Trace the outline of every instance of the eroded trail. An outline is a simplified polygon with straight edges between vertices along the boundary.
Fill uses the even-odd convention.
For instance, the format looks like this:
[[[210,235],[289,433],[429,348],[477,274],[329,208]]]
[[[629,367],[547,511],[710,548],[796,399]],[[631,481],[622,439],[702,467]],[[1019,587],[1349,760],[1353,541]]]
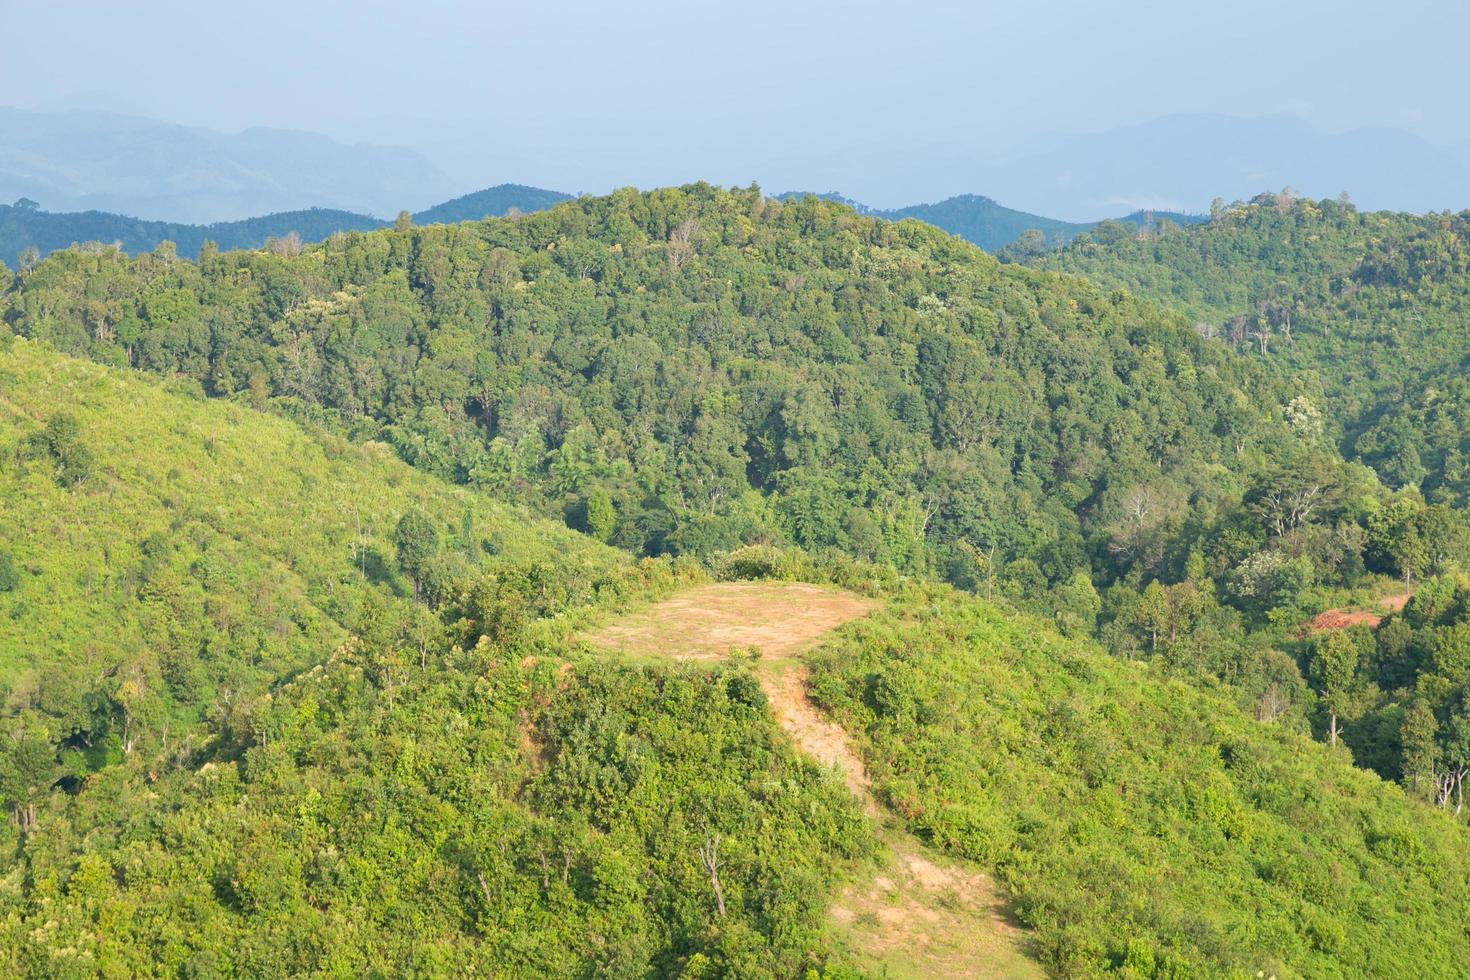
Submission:
[[[867,771],[843,729],[825,716],[807,697],[807,669],[795,656],[817,644],[828,632],[871,611],[877,604],[850,593],[795,583],[735,583],[697,588],[615,622],[586,637],[592,644],[623,653],[689,659],[719,659],[738,649],[757,646],[762,654],[755,667],[775,718],[798,749],[825,766],[836,768],[875,826],[876,835],[891,853],[884,867],[869,879],[851,883],[838,895],[831,912],[834,932],[846,943],[857,966],[893,977],[1042,977],[1044,972],[1026,953],[1026,934],[1010,920],[1002,892],[986,874],[928,850],[877,803]]]
[[[865,767],[850,745],[844,730],[821,713],[809,700],[806,693],[807,669],[801,664],[770,666],[757,671],[770,704],[773,715],[799,749],[826,766],[835,767],[841,772],[849,790],[863,801],[870,816],[878,815],[878,807],[872,795]]]

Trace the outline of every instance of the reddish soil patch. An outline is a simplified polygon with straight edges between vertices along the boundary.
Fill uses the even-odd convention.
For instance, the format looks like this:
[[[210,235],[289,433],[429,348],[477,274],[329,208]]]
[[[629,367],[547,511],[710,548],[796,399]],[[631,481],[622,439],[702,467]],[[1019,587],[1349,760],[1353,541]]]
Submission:
[[[1365,626],[1371,629],[1376,629],[1388,613],[1401,611],[1412,596],[1411,592],[1381,598],[1376,603],[1383,614],[1362,610],[1355,610],[1340,608],[1327,610],[1312,618],[1305,633],[1341,630],[1356,626]]]
[[[1377,614],[1363,611],[1348,611],[1340,609],[1326,610],[1314,617],[1310,624],[1311,631],[1316,632],[1340,630],[1359,625],[1364,625],[1371,629],[1377,628],[1383,617]]]

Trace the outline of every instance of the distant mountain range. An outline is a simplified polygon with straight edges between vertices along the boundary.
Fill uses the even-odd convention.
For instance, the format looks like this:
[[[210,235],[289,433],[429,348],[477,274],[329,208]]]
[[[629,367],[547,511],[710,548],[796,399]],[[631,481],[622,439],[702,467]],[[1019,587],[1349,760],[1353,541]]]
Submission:
[[[319,241],[338,231],[365,231],[388,226],[388,221],[364,214],[324,208],[279,212],[249,219],[200,225],[145,220],[99,211],[52,213],[26,202],[0,207],[0,259],[8,262],[32,246],[43,255],[82,242],[118,243],[129,255],[151,250],[163,241],[172,241],[181,255],[194,256],[207,239],[223,249],[258,248],[268,240],[295,232],[304,243]],[[836,193],[815,195],[846,204],[863,214],[894,220],[909,218],[924,221],[994,252],[1014,243],[1029,229],[1041,231],[1047,245],[1059,245],[1098,224],[1061,221],[1004,207],[988,197],[967,194],[936,203],[889,210],[874,209]],[[503,215],[515,210],[527,213],[545,209],[573,196],[560,192],[514,184],[502,184],[438,204],[412,215],[415,225],[446,224]],[[1116,219],[1137,227],[1165,218],[1183,224],[1203,219],[1198,216],[1169,212],[1139,212]],[[778,196],[791,200],[808,192],[791,192]]]
[[[979,145],[959,131],[941,145],[907,148],[896,158],[890,146],[858,152],[851,147],[811,158],[795,148],[755,165],[754,176],[782,173],[781,184],[806,183],[801,174],[821,174],[820,181],[870,200],[903,201],[911,187],[984,188],[991,198],[984,204],[968,195],[875,213],[922,218],[993,249],[1033,226],[1054,240],[1102,218],[1152,209],[1158,212],[1205,212],[1214,196],[1234,201],[1289,185],[1310,198],[1332,197],[1345,190],[1365,210],[1457,210],[1470,206],[1470,145],[1439,147],[1405,131],[1384,127],[1329,133],[1287,114],[1249,117],[1197,113],[1173,115],[1101,132],[1036,138],[1009,150]],[[469,187],[411,149],[340,142],[316,133],[259,128],[229,133],[92,111],[37,112],[0,108],[0,202],[27,197],[53,212],[99,211],[190,225],[205,225],[315,208],[389,221],[400,208],[424,209],[427,221],[459,220],[449,198]],[[463,213],[475,217],[503,210],[469,194]],[[443,213],[429,205],[446,200]]]
[[[1009,208],[988,197],[970,194],[953,197],[936,203],[915,205],[896,209],[873,209],[835,192],[816,194],[816,196],[846,204],[864,214],[896,221],[911,218],[926,222],[993,252],[1015,243],[1026,232],[1033,229],[1041,232],[1047,245],[1062,244],[1079,234],[1093,230],[1100,222],[1068,222]],[[1113,219],[1137,227],[1164,220],[1185,224],[1204,220],[1204,216],[1171,211],[1139,210]],[[809,192],[788,192],[778,196],[784,199],[798,198]]]
[[[419,154],[403,148],[344,144],[315,133],[258,128],[231,134],[102,112],[76,111],[46,113],[0,108],[0,201],[28,197],[59,211],[99,210],[142,215],[173,222],[209,223],[265,213],[316,207],[351,211],[388,219],[403,206],[425,205],[454,193],[456,183]]]
[[[1420,212],[1470,208],[1470,148],[1442,148],[1404,131],[1381,126],[1328,134],[1291,115],[1240,117],[1217,114],[1180,114],[1103,132],[1035,141],[1017,152],[976,162],[966,176],[1017,206],[1086,220],[1147,207],[1164,210],[1203,210],[1214,197],[1245,200],[1264,189],[1277,190],[1287,185],[1312,198],[1332,197],[1345,190],[1366,209]]]
[[[81,242],[119,243],[129,255],[151,250],[164,240],[174,242],[180,255],[193,257],[207,239],[223,249],[258,248],[271,238],[295,232],[303,242],[317,242],[338,231],[366,231],[387,226],[390,222],[368,215],[339,210],[317,208],[275,213],[242,220],[200,225],[145,220],[99,211],[53,213],[19,203],[0,207],[0,260],[11,262],[25,249],[35,247],[42,255]],[[569,199],[570,195],[521,185],[503,184],[445,202],[412,215],[416,224],[451,223],[507,214],[512,209],[530,213]]]

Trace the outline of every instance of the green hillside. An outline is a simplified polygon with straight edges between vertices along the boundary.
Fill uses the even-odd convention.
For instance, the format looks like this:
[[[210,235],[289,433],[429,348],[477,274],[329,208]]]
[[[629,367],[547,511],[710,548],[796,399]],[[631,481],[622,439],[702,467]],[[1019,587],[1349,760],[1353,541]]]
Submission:
[[[819,660],[812,686],[817,699],[860,739],[875,789],[916,831],[951,852],[994,866],[1012,891],[1020,919],[1035,929],[1043,958],[1058,976],[1194,977],[1447,976],[1457,974],[1469,948],[1466,828],[1448,813],[1429,810],[1327,747],[1242,712],[1218,691],[1191,685],[1153,666],[1110,659],[1088,643],[1067,643],[1036,622],[1004,616],[978,600],[942,593],[911,596],[845,631]]]
[[[519,219],[344,236],[300,254],[219,253],[196,265],[164,257],[61,252],[18,278],[5,315],[17,332],[105,362],[194,377],[217,396],[284,399],[333,413],[345,432],[378,433],[424,470],[515,498],[633,552],[704,554],[763,539],[827,547],[969,582],[979,573],[978,552],[1005,563],[1029,558],[1053,581],[1068,578],[1123,516],[1125,495],[1140,483],[1211,509],[1294,438],[1280,411],[1291,395],[1249,364],[1200,339],[1181,318],[1073,280],[1003,265],[973,247],[920,222],[887,223],[811,197],[794,204],[702,186],[583,199]],[[1126,573],[1136,556],[1114,549],[1101,578]]]
[[[564,202],[546,212],[451,226],[412,227],[340,236],[301,252],[219,251],[190,264],[170,254],[58,253],[14,278],[3,315],[15,332],[103,362],[196,379],[208,393],[314,420],[353,442],[384,440],[421,470],[525,506],[635,554],[707,556],[752,543],[832,550],[985,593],[1049,617],[1064,632],[1095,635],[1121,656],[1162,658],[1201,676],[1232,679],[1248,698],[1287,696],[1292,716],[1324,732],[1327,723],[1296,669],[1284,684],[1279,649],[1315,612],[1392,590],[1391,581],[1452,571],[1465,521],[1408,499],[1389,521],[1390,488],[1338,452],[1324,396],[1196,331],[1191,320],[1118,290],[999,262],[972,246],[919,221],[886,222],[813,197],[783,204],[757,191],[693,186]]]
[[[58,763],[74,776],[141,744],[187,743],[200,717],[315,663],[345,641],[361,616],[396,617],[405,629],[413,627],[412,585],[395,558],[395,523],[411,508],[426,513],[447,544],[427,576],[427,586],[446,594],[491,565],[555,560],[592,573],[619,567],[619,555],[557,527],[528,521],[524,514],[410,469],[383,444],[354,445],[239,406],[205,400],[190,382],[166,392],[154,382],[48,352],[17,339],[0,356],[0,476],[7,505],[0,513],[0,562],[8,572],[0,598],[0,681],[7,688],[10,720],[53,741]]]
[[[1470,269],[1464,242],[1470,215],[1360,212],[1344,202],[1298,200],[1286,195],[1263,195],[1250,202],[1218,207],[1210,223],[1148,236],[1083,237],[1055,254],[1034,259],[1037,266],[1081,273],[1106,288],[1121,288],[1188,311],[1201,331],[1220,338],[1283,377],[1300,378],[1303,388],[1324,400],[1326,422],[1349,458],[1361,455],[1393,486],[1419,488],[1430,498],[1463,507],[1470,502],[1469,450],[1456,423],[1464,400],[1457,383],[1470,353],[1470,336],[1465,329]]]
[[[1469,769],[1462,516],[1388,487],[1338,454],[1295,386],[1157,306],[1065,276],[1006,265],[926,224],[868,219],[839,204],[695,187],[567,201],[539,215],[341,236],[305,249],[175,255],[68,249],[8,278],[0,370],[0,652],[0,796],[12,819],[0,829],[0,970],[13,975],[254,975],[851,976],[846,938],[877,930],[866,920],[837,930],[828,912],[851,885],[879,873],[891,820],[1004,882],[1028,949],[1059,976],[1443,975],[1470,953],[1457,785]],[[838,630],[814,657],[811,694],[857,741],[883,812],[872,811],[783,732],[745,650],[723,662],[636,662],[580,644],[578,632],[712,578],[774,577],[847,586],[883,608]],[[1296,632],[1314,610],[1388,585],[1398,576],[1421,593],[1375,637]],[[993,601],[922,583],[942,576]]]
[[[463,972],[666,972],[679,962],[743,963],[745,972],[790,974],[821,960],[824,895],[844,866],[865,853],[865,830],[842,788],[780,743],[761,699],[736,676],[591,665],[568,679],[562,616],[663,590],[692,573],[650,563],[636,570],[617,551],[406,467],[382,443],[357,444],[240,406],[203,399],[192,382],[171,385],[57,355],[21,339],[0,352],[0,474],[7,503],[0,517],[0,664],[4,671],[0,789],[8,813],[0,871],[0,970],[14,976]],[[728,918],[715,931],[693,846],[710,825],[726,836]],[[431,541],[405,546],[406,514],[421,515]]]

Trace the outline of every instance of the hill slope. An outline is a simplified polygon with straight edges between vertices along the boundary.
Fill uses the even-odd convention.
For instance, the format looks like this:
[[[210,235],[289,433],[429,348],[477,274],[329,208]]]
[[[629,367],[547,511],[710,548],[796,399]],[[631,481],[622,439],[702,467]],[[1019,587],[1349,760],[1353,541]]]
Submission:
[[[840,634],[817,660],[811,691],[859,741],[877,793],[931,843],[994,868],[1011,889],[1020,920],[1035,929],[1044,960],[1060,976],[1201,976],[1448,975],[1470,948],[1465,919],[1466,830],[1450,813],[1429,811],[1327,747],[1247,715],[1217,691],[1198,688],[1153,667],[1106,657],[1088,643],[1066,643],[1036,622],[1005,616],[972,597],[915,592]]]
[[[525,213],[543,210],[563,201],[570,200],[572,196],[565,193],[520,185],[502,184],[447,201],[415,214],[414,221],[419,224],[448,224],[506,215],[513,209]]]
[[[974,559],[959,541],[1018,559],[1058,543],[1075,556],[1111,521],[1131,485],[1156,478],[1161,464],[1182,483],[1216,483],[1207,471],[1249,472],[1267,449],[1291,442],[1276,409],[1286,398],[1249,365],[1199,338],[1178,318],[1070,280],[1001,264],[972,247],[920,222],[888,223],[810,197],[794,204],[699,186],[577,200],[521,219],[345,236],[296,257],[224,252],[199,266],[156,258],[58,253],[21,279],[8,316],[20,332],[110,362],[193,375],[221,395],[257,387],[376,421],[405,457],[441,475],[509,493],[635,551],[705,553],[775,534],[806,547],[842,547],[909,567],[955,564],[959,576],[973,575]]]
[[[0,255],[13,260],[28,248],[35,248],[42,255],[82,243],[118,244],[124,253],[133,254],[150,251],[166,240],[174,243],[180,255],[196,256],[206,239],[225,249],[259,248],[271,238],[281,238],[293,232],[304,242],[317,242],[338,231],[364,231],[386,226],[386,222],[353,212],[319,209],[277,213],[254,218],[204,225],[194,225],[142,220],[99,211],[55,213],[17,206],[0,206]]]
[[[931,204],[923,204],[894,209],[876,209],[867,207],[835,193],[811,195],[799,192],[778,195],[781,200],[797,200],[805,196],[814,196],[852,207],[861,214],[896,221],[911,218],[925,222],[966,240],[990,252],[998,252],[1017,243],[1027,231],[1037,231],[1042,235],[1035,248],[1059,245],[1097,226],[1100,222],[1072,222],[1049,218],[1006,207],[988,197],[970,194],[953,197]],[[1175,212],[1147,212],[1139,210],[1114,220],[1136,228],[1148,227],[1164,219],[1179,224],[1198,222],[1201,217]]]
[[[412,613],[411,585],[394,556],[394,525],[409,509],[421,509],[453,544],[441,557],[442,590],[494,563],[556,559],[590,571],[620,566],[619,555],[560,528],[528,522],[525,515],[402,465],[388,446],[314,437],[285,420],[189,393],[189,384],[172,394],[143,377],[110,370],[15,340],[0,355],[0,446],[7,461],[0,478],[8,504],[0,516],[0,556],[15,573],[0,597],[0,680],[10,691],[10,707],[27,698],[48,718],[64,765],[81,764],[66,752],[88,743],[96,761],[111,757],[127,741],[178,742],[216,698],[243,697],[320,660],[343,641],[366,608],[385,601],[399,616]],[[131,716],[148,717],[147,731],[124,731]]]
[[[1081,273],[1106,288],[1122,288],[1189,311],[1206,333],[1216,334],[1283,377],[1303,377],[1307,393],[1324,399],[1325,420],[1348,456],[1363,456],[1391,485],[1421,487],[1430,498],[1463,507],[1470,503],[1470,476],[1465,463],[1469,449],[1454,422],[1465,402],[1458,381],[1470,352],[1465,323],[1470,285],[1470,261],[1463,244],[1470,225],[1468,214],[1414,215],[1359,211],[1341,202],[1296,200],[1282,195],[1264,195],[1223,209],[1207,224],[1143,238],[1080,239],[1060,252],[1032,260],[1040,267]]]
[[[380,444],[357,445],[239,406],[13,341],[0,355],[0,481],[9,504],[0,514],[0,799],[13,819],[2,823],[0,967],[7,975],[237,973],[678,973],[681,968],[792,974],[824,961],[823,912],[837,877],[870,847],[863,821],[841,785],[783,744],[758,691],[730,672],[652,671],[595,663],[568,675],[565,615],[665,588],[681,573],[651,562],[636,570],[618,552],[406,467]],[[695,854],[708,833],[720,834],[725,909],[718,915]],[[439,537],[437,548],[414,536],[422,565],[409,566],[401,520],[420,513]]]
[[[163,253],[59,252],[11,281],[3,321],[22,336],[0,357],[7,510],[0,513],[0,606],[17,626],[0,640],[10,682],[0,716],[0,797],[13,815],[0,834],[0,963],[6,973],[788,975],[841,970],[842,942],[825,923],[834,898],[871,869],[876,833],[841,777],[803,757],[774,721],[758,672],[743,663],[638,665],[579,647],[571,637],[621,609],[709,579],[690,558],[626,558],[482,496],[508,495],[633,551],[702,555],[722,577],[807,579],[855,588],[887,609],[841,630],[814,665],[811,693],[856,737],[878,798],[932,845],[981,863],[1008,883],[1049,967],[1070,975],[1301,974],[1448,973],[1466,956],[1463,829],[1305,735],[1320,706],[1290,657],[1245,643],[1246,624],[1294,622],[1320,574],[1349,582],[1379,545],[1380,515],[1414,516],[1288,412],[1290,388],[1158,308],[1075,279],[1002,264],[928,225],[867,219],[838,204],[695,187],[582,199],[514,219],[344,235],[299,253],[217,252],[194,264]],[[907,579],[936,572],[1046,612],[1048,623]],[[1463,664],[1444,630],[1400,647]],[[1308,509],[1285,513],[1278,490],[1306,486]],[[1129,664],[1081,638],[1106,616],[1104,635]],[[70,361],[40,341],[116,366]],[[769,547],[781,540],[807,545],[818,558]],[[1331,679],[1320,704],[1347,711]]]

